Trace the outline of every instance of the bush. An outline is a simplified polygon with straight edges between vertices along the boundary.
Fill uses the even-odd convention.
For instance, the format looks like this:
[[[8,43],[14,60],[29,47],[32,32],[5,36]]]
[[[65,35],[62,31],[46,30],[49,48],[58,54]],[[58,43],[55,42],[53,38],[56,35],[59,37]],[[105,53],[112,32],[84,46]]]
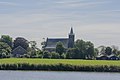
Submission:
[[[48,51],[44,51],[43,54],[43,58],[51,58],[51,55]]]
[[[54,59],[59,59],[60,57],[59,53],[51,52],[53,53],[49,53],[51,54],[51,58]]]
[[[89,72],[87,71],[92,72],[120,72],[120,67],[116,66],[106,66],[108,65],[100,66],[96,66],[98,65],[94,66],[89,66],[77,65],[63,64],[61,63],[53,65],[51,64],[52,65],[42,64],[35,64],[23,63],[20,63],[16,64],[0,64],[0,70],[38,70],[53,71],[85,71]]]
[[[66,53],[64,53],[61,55],[61,59],[66,59]]]
[[[10,58],[10,55],[8,55],[5,53],[0,53],[0,58]]]

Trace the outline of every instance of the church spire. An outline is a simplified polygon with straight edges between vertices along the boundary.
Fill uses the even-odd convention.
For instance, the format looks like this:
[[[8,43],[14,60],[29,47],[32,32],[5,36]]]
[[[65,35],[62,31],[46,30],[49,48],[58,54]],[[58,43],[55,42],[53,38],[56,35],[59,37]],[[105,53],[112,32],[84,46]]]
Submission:
[[[70,34],[73,34],[73,28],[71,26]]]
[[[72,26],[69,34],[69,37],[68,48],[73,48],[74,46],[74,40],[75,36],[73,32],[73,29]]]

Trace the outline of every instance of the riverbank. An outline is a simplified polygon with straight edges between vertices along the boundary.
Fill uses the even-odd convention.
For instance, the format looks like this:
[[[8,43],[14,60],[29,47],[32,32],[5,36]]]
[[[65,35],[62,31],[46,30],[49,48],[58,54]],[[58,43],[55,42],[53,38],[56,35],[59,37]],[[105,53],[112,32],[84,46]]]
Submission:
[[[92,60],[76,60],[60,59],[34,59],[18,58],[10,58],[8,59],[0,59],[0,70],[32,70],[47,71],[80,71],[95,72],[120,72],[120,61],[108,61]]]

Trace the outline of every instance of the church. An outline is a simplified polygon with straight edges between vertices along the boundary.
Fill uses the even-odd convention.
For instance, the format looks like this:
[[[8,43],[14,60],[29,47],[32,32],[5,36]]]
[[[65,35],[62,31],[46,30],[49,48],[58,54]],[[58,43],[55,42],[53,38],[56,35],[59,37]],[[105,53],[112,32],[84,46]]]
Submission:
[[[69,34],[68,37],[69,38],[47,38],[46,43],[44,49],[44,50],[51,51],[49,52],[55,51],[57,43],[60,42],[62,43],[65,49],[72,48],[74,47],[75,34],[74,34],[72,26]]]

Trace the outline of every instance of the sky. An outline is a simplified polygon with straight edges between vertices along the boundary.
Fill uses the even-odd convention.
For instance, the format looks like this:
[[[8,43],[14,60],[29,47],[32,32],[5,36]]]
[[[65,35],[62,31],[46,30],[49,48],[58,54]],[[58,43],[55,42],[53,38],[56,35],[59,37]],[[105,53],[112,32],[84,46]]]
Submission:
[[[30,41],[35,41],[38,43],[37,47],[41,47],[40,43],[44,41],[43,37],[44,38],[50,37],[55,37],[59,38],[63,37],[67,37],[71,27],[73,27],[76,38],[76,40],[78,39],[82,39],[86,41],[90,41],[95,44],[95,48],[96,47],[103,45],[108,46],[115,45],[119,47],[120,47],[120,0],[0,0],[0,35],[9,35],[15,39],[17,37],[23,37],[29,40]]]

